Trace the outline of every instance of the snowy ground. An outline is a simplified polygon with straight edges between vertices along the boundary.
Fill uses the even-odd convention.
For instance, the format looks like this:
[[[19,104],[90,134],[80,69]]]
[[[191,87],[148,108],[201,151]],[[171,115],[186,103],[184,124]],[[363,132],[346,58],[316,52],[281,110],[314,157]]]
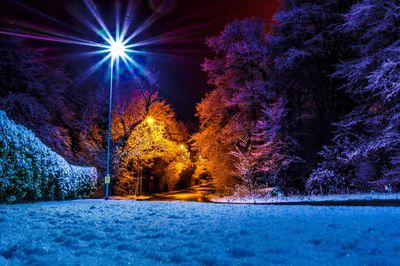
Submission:
[[[400,200],[400,193],[368,193],[364,194],[348,194],[326,195],[315,195],[293,196],[264,197],[255,195],[256,196],[249,196],[244,198],[232,197],[231,196],[225,197],[211,197],[210,200],[214,202],[227,203],[283,203],[310,202],[326,202],[324,201],[338,202],[355,201],[353,200],[362,201],[385,200]]]
[[[14,205],[0,205],[0,265],[60,265],[224,265],[306,264],[310,265],[330,264],[398,265],[400,250],[400,207],[332,207],[298,206],[241,205],[183,202],[158,202],[79,200],[77,201],[54,202]]]

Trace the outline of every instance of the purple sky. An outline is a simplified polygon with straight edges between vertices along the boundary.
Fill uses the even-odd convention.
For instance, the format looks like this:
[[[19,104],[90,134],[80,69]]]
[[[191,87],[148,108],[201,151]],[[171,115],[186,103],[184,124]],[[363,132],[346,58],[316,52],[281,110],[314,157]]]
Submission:
[[[161,71],[161,95],[171,103],[181,119],[188,120],[193,120],[193,115],[195,111],[195,105],[209,88],[206,82],[206,75],[201,71],[200,66],[205,57],[212,56],[205,44],[206,37],[216,35],[223,29],[226,24],[234,20],[254,16],[263,17],[268,25],[272,16],[279,6],[279,0],[136,0],[135,5],[135,14],[133,19],[135,23],[139,24],[162,6],[163,15],[141,34],[141,38],[147,38],[171,32],[185,33],[171,42],[147,47],[146,50],[162,54],[161,58],[152,58],[153,64]],[[83,14],[87,11],[83,1],[77,0],[61,1],[33,0],[23,1],[8,0],[2,1],[0,15],[0,24],[3,29],[12,27],[17,24],[33,25],[43,28],[55,30],[82,37],[88,30],[82,26],[74,19],[72,14]],[[48,48],[49,59],[55,56],[69,55],[75,48],[57,43],[29,42],[36,46]],[[107,24],[111,25],[114,18],[114,1],[94,1]],[[81,65],[85,66],[91,63],[80,61],[75,61],[67,64],[66,68],[79,70]],[[49,61],[55,64],[64,64],[63,59]],[[123,10],[127,1],[120,1]]]

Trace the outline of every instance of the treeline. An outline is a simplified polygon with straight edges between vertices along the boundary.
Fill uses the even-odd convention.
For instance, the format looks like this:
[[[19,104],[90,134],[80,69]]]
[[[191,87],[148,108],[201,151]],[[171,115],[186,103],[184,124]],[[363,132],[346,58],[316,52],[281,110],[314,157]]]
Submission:
[[[285,193],[346,193],[376,191],[398,191],[400,187],[400,37],[400,2],[392,0],[337,0],[315,1],[285,0],[275,17],[271,31],[267,33],[262,20],[255,18],[232,22],[217,36],[208,39],[207,43],[216,56],[203,61],[202,68],[208,75],[208,82],[212,89],[197,106],[199,130],[191,136],[183,123],[178,121],[171,106],[158,95],[159,73],[146,63],[141,73],[123,72],[115,95],[112,119],[112,168],[114,193],[127,194],[153,193],[188,186],[201,179],[214,180],[218,191],[224,193],[242,192],[251,194],[256,189],[279,186]],[[41,141],[73,164],[96,166],[100,178],[104,176],[106,152],[108,89],[98,84],[108,84],[109,80],[92,78],[85,82],[72,81],[63,68],[50,65],[41,51],[31,48],[20,39],[0,38],[0,109],[5,111],[10,118],[32,130]]]
[[[267,35],[262,20],[254,18],[234,22],[226,26],[220,35],[208,39],[207,44],[215,54],[214,58],[206,59],[202,66],[208,77],[212,89],[197,106],[197,115],[200,121],[200,129],[193,137],[194,148],[198,151],[196,177],[212,176],[215,180],[218,190],[226,193],[245,190],[250,194],[256,188],[278,186],[287,193],[348,193],[374,191],[398,191],[400,187],[400,19],[400,2],[392,0],[364,0],[360,1],[340,0],[315,1],[299,0],[284,0],[279,12],[275,15],[272,30]]]

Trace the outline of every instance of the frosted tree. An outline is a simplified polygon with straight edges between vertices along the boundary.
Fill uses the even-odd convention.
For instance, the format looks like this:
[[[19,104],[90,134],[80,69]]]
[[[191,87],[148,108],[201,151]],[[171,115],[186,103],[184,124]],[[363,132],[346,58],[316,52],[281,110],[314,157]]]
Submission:
[[[348,11],[354,1],[344,0],[329,0],[323,1],[301,0],[284,0],[282,4],[282,8],[274,17],[275,22],[268,37],[268,65],[271,69],[271,74],[269,78],[269,92],[277,95],[272,97],[272,104],[278,98],[284,99],[286,112],[285,119],[286,135],[294,139],[300,149],[294,149],[294,156],[301,158],[303,163],[294,163],[286,173],[285,182],[288,190],[304,190],[306,180],[318,159],[318,153],[324,144],[329,143],[334,128],[331,124],[335,122],[352,107],[352,102],[346,94],[338,88],[343,85],[343,79],[332,76],[335,71],[335,66],[350,56],[351,50],[348,44],[350,39],[334,28],[344,20],[343,14]]]
[[[117,98],[113,114],[113,121],[114,121],[112,130],[116,144],[120,146],[124,146],[127,140],[136,126],[140,124],[149,114],[150,107],[155,103],[161,100],[158,94],[159,85],[158,82],[158,72],[151,73],[147,71],[148,75],[136,76],[133,80],[123,84],[119,84],[124,88]]]
[[[206,167],[208,172],[214,177],[219,190],[231,189],[235,182],[231,172],[233,168],[234,159],[229,153],[234,151],[234,146],[239,139],[250,134],[262,114],[262,105],[265,101],[266,80],[267,76],[266,55],[266,44],[264,32],[264,23],[259,19],[253,18],[240,21],[236,21],[226,26],[220,35],[208,39],[207,43],[216,56],[212,59],[206,59],[202,66],[208,77],[208,83],[214,88],[197,106],[197,115],[200,121],[200,131],[193,136],[194,146],[205,161],[202,165]]]
[[[265,106],[263,110],[264,114],[263,119],[258,121],[256,128],[253,133],[253,142],[254,150],[252,154],[258,160],[257,171],[258,175],[262,175],[262,182],[271,186],[285,186],[287,181],[286,179],[285,172],[291,164],[300,160],[294,155],[297,149],[299,148],[295,141],[288,133],[287,117],[287,112],[285,100],[282,98],[277,98],[275,101]]]
[[[33,130],[40,138],[44,143],[68,158],[72,158],[72,145],[71,138],[69,134],[69,125],[72,120],[73,112],[68,108],[65,95],[70,87],[70,80],[64,70],[60,68],[56,68],[46,64],[42,52],[36,50],[29,47],[21,39],[4,38],[0,38],[0,108],[16,121]]]
[[[174,189],[179,180],[181,173],[191,166],[190,155],[184,143],[186,131],[177,120],[174,113],[169,105],[162,101],[157,101],[149,109],[148,116],[139,123],[134,128],[130,133],[124,145],[117,150],[117,155],[119,162],[117,171],[118,175],[118,191],[125,194],[141,194],[143,186],[143,182],[149,183],[151,178],[157,177],[158,183],[153,185],[159,190],[162,188],[170,189]],[[157,168],[162,165],[162,169]]]
[[[204,71],[208,73],[208,83],[220,92],[221,100],[224,108],[233,113],[226,126],[231,128],[236,132],[240,127],[248,130],[254,126],[254,122],[260,117],[260,108],[265,98],[265,94],[267,73],[266,59],[267,55],[266,48],[266,44],[264,32],[265,26],[260,19],[254,18],[241,21],[236,21],[226,26],[223,32],[218,36],[210,38],[206,42],[216,55],[214,59],[206,59],[202,66]]]
[[[348,60],[339,66],[336,75],[346,80],[345,91],[353,96],[357,106],[337,124],[337,134],[334,140],[334,144],[323,151],[322,155],[326,160],[333,157],[339,158],[323,163],[315,170],[308,183],[309,192],[323,192],[325,189],[315,189],[324,185],[330,177],[323,173],[345,178],[346,182],[337,184],[336,191],[342,192],[347,190],[358,191],[368,191],[372,190],[385,191],[399,190],[400,182],[399,174],[400,126],[400,43],[399,39],[400,5],[399,1],[379,0],[366,0],[354,5],[346,16],[346,21],[338,28],[352,38],[355,56],[353,60]]]
[[[202,173],[197,171],[197,176],[208,174],[212,176],[219,190],[225,190],[234,186],[234,183],[231,177],[232,164],[229,152],[233,150],[230,142],[227,142],[226,135],[226,131],[223,132],[222,126],[227,115],[226,110],[222,106],[221,99],[219,91],[214,90],[207,95],[197,106],[197,115],[200,121],[200,128],[199,132],[193,135],[193,147],[198,153],[197,170],[202,169]]]
[[[253,194],[254,191],[259,185],[256,174],[257,174],[258,165],[260,161],[257,155],[254,151],[254,147],[252,141],[250,137],[245,137],[240,139],[235,146],[235,150],[229,153],[235,158],[233,166],[234,166],[232,174],[237,180],[239,187],[236,188],[237,191],[243,187],[248,191],[245,191],[249,194]]]

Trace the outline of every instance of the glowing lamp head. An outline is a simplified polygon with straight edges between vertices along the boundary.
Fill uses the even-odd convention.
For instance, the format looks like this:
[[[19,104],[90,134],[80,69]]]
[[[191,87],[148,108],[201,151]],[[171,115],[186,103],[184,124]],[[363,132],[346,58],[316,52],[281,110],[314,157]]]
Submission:
[[[154,119],[152,117],[148,117],[146,120],[147,123],[150,124],[154,123]]]
[[[111,41],[110,44],[109,51],[111,55],[113,58],[124,57],[125,55],[125,45],[121,42],[123,41],[118,40],[116,41]]]

